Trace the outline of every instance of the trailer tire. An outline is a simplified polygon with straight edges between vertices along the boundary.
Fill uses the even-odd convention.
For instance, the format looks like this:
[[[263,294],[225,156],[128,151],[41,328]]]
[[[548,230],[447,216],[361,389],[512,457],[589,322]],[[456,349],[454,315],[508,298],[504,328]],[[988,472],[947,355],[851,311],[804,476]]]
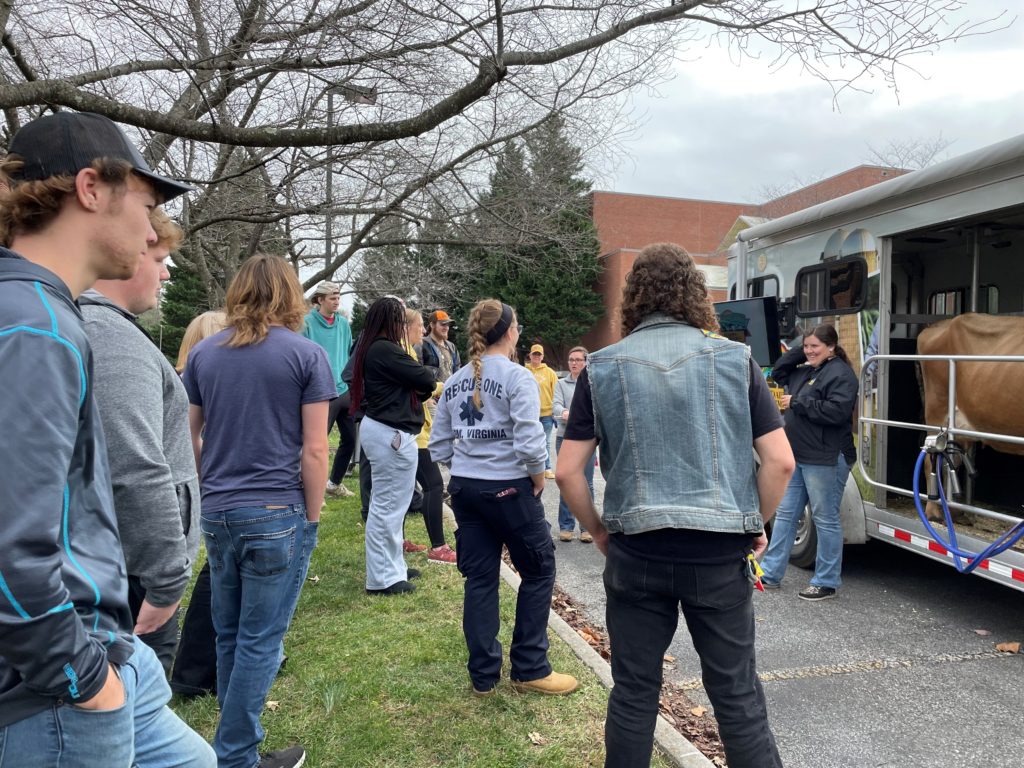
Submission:
[[[811,516],[809,507],[805,507],[804,511],[797,525],[796,535],[789,559],[790,563],[801,568],[813,568],[816,560],[817,546],[817,533]]]

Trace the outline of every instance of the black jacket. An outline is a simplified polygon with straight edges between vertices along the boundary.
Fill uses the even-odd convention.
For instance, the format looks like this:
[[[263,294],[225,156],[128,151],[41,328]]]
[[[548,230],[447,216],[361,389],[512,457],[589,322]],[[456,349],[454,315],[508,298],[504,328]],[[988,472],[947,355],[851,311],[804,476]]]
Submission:
[[[424,418],[422,400],[430,397],[435,386],[433,373],[406,352],[400,345],[379,337],[373,341],[366,351],[363,363],[363,394],[362,410],[365,416],[407,433],[416,434],[421,430]]]
[[[814,368],[806,364],[801,339],[777,361],[771,375],[779,384],[784,385],[791,396],[789,407],[784,414],[785,430],[797,462],[816,465],[830,465],[836,463],[841,452],[850,463],[855,457],[852,435],[852,419],[858,392],[858,380],[851,367],[839,358],[834,358]]]

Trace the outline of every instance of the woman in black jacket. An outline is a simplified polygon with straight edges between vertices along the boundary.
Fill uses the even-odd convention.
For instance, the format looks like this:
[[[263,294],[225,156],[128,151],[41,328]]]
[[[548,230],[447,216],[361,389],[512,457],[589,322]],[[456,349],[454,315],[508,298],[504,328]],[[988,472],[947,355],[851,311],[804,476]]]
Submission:
[[[416,573],[407,569],[403,555],[403,521],[414,491],[418,454],[416,440],[424,421],[422,401],[430,397],[435,385],[433,374],[407,353],[400,344],[406,333],[405,308],[397,298],[385,297],[374,302],[368,310],[365,326],[354,352],[352,391],[352,411],[360,410],[364,413],[360,428],[360,443],[372,467],[373,484],[365,533],[366,569],[366,591],[370,594],[388,595],[414,591],[408,579]]]
[[[781,402],[785,410],[785,430],[797,462],[797,467],[775,515],[770,543],[762,563],[765,572],[761,582],[767,588],[778,588],[784,574],[794,541],[797,523],[808,503],[818,536],[815,572],[809,588],[798,594],[802,599],[815,601],[834,597],[840,584],[843,540],[839,511],[842,494],[855,454],[852,438],[852,418],[858,391],[858,382],[833,325],[825,324],[818,326],[778,360],[772,372],[773,378],[788,389]]]

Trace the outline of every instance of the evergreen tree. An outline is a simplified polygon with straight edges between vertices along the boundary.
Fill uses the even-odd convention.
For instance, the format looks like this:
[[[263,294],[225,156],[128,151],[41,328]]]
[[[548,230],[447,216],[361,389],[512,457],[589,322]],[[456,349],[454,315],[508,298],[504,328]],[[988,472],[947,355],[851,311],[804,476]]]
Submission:
[[[474,250],[474,258],[480,266],[477,280],[462,307],[463,314],[481,296],[495,296],[515,307],[524,329],[520,343],[522,353],[534,341],[544,344],[548,361],[558,364],[592,326],[602,311],[603,301],[593,287],[600,275],[599,244],[590,209],[590,183],[584,178],[581,151],[568,139],[562,119],[554,117],[528,136],[523,144],[510,142],[504,147],[491,176],[491,189],[482,204],[479,215],[481,231],[505,230],[503,241],[515,243],[508,230],[545,234],[543,245],[526,244]]]
[[[209,304],[209,292],[195,272],[187,267],[173,265],[169,266],[170,278],[165,287],[161,307],[159,337],[162,351],[171,362],[176,360],[184,332],[191,320],[203,312],[213,308]]]

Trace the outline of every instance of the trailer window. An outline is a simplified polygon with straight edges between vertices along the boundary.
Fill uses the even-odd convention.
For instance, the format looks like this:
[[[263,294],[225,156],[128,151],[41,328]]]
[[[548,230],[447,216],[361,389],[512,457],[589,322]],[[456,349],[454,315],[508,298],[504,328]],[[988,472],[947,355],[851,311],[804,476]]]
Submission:
[[[953,316],[961,314],[969,309],[969,303],[970,289],[968,285],[934,292],[929,296],[928,303],[929,314]],[[998,287],[994,285],[982,285],[979,292],[977,309],[978,313],[994,314],[998,313]]]
[[[748,281],[748,298],[755,298],[769,296],[780,297],[778,278],[774,275],[761,276],[763,277],[754,278]]]
[[[853,257],[823,263],[801,269],[796,275],[796,315],[803,317],[817,317],[828,314],[836,315],[856,313],[864,307],[867,291],[867,264],[863,258]]]

